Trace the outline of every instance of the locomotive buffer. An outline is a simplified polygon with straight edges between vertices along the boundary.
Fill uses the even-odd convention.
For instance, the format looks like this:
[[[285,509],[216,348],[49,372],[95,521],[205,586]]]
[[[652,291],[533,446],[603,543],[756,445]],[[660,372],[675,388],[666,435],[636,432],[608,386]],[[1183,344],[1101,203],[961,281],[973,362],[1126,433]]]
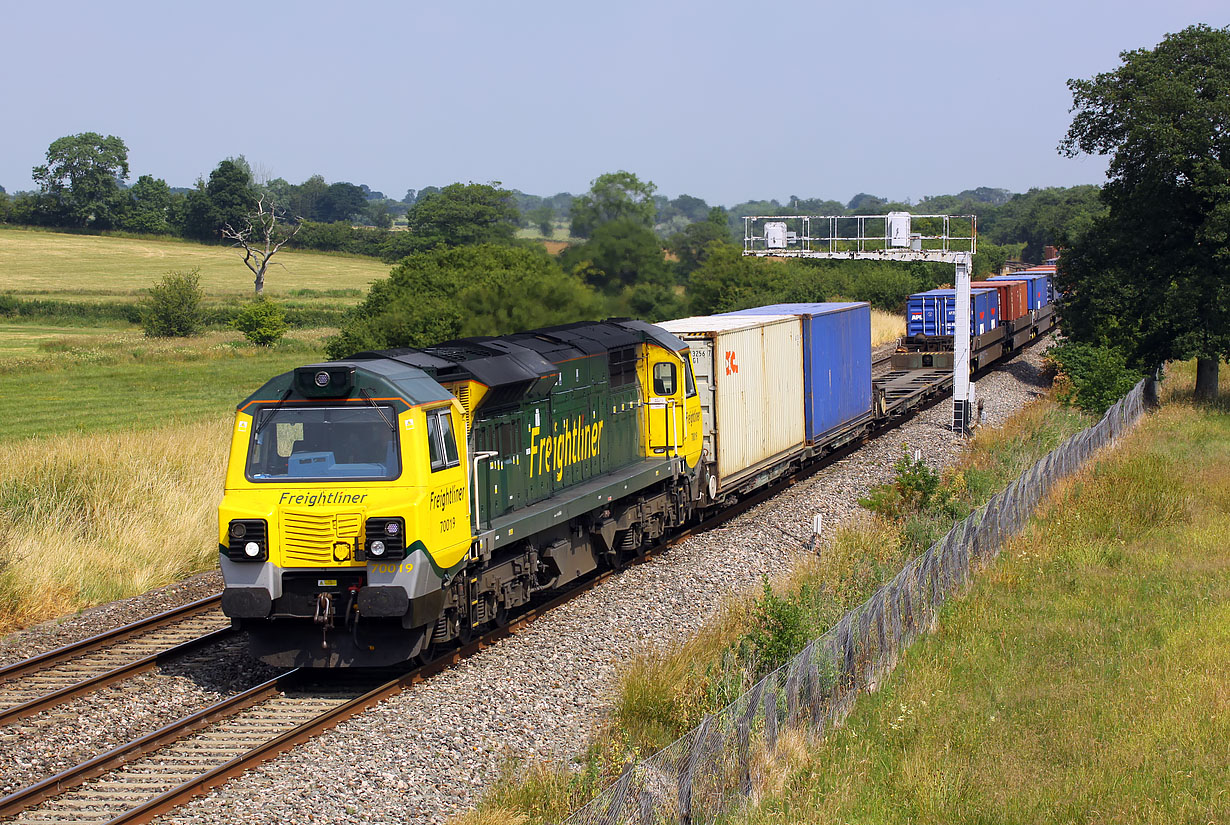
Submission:
[[[822,216],[745,216],[744,256],[765,257],[948,263],[954,265],[956,291],[952,430],[963,433],[969,432],[976,388],[970,379],[971,326],[970,285],[973,255],[976,251],[976,215],[913,215],[907,212],[892,212],[885,215]]]

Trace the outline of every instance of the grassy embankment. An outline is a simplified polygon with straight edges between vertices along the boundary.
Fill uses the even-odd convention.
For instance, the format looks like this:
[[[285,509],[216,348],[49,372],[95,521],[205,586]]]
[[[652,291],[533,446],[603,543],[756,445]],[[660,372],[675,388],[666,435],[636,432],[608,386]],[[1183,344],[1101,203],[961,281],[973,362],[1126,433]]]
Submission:
[[[937,633],[913,646],[880,693],[862,698],[844,726],[819,745],[797,738],[773,755],[776,780],[748,810],[730,815],[729,821],[751,825],[788,822],[981,823],[1230,823],[1230,448],[1230,371],[1222,367],[1222,402],[1214,407],[1192,405],[1193,369],[1184,364],[1168,380],[1164,407],[1093,466],[1054,491],[1025,535],[1012,542],[996,565],[977,580],[969,596],[946,605]]]
[[[617,776],[627,761],[653,753],[696,725],[705,714],[720,709],[858,604],[951,525],[953,519],[984,503],[990,496],[1069,435],[1092,423],[1089,418],[1044,398],[1028,406],[1002,427],[979,432],[957,466],[943,474],[944,499],[952,515],[927,510],[898,521],[868,514],[837,530],[818,558],[805,561],[773,583],[773,593],[743,594],[732,599],[696,635],[679,646],[646,652],[634,659],[621,675],[612,703],[612,714],[577,764],[567,768],[541,764],[511,764],[476,812],[460,821],[468,823],[556,822]]]

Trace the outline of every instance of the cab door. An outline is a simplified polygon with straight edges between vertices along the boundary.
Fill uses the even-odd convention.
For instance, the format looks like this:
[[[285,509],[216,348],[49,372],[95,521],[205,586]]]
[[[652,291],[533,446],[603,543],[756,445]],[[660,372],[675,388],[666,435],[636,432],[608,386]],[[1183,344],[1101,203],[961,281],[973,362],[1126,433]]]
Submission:
[[[676,456],[683,454],[687,435],[685,416],[685,365],[675,353],[656,347],[649,347],[647,355],[648,423],[648,443],[650,456]]]

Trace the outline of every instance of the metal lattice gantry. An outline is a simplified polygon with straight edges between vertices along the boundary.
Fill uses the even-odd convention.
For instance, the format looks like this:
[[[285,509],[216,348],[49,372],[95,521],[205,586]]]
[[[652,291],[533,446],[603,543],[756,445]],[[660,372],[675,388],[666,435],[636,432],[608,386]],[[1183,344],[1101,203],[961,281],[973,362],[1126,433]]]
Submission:
[[[913,215],[907,212],[894,212],[884,215],[816,216],[745,216],[744,254],[763,257],[789,257],[857,260],[925,261],[956,264],[960,255],[976,253],[976,215]]]
[[[954,284],[956,288],[954,354],[953,409],[952,430],[963,433],[969,431],[974,407],[974,386],[970,380],[970,279],[977,240],[976,215],[913,215],[907,212],[892,212],[883,215],[813,216],[745,216],[744,255],[760,257],[948,263],[955,266]]]

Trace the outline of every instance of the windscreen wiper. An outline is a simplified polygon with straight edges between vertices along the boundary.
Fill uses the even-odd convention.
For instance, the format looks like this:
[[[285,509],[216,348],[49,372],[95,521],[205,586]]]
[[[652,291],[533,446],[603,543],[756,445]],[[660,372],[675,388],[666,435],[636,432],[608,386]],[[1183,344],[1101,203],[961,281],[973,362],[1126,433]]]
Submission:
[[[396,426],[387,416],[380,406],[376,404],[369,390],[363,387],[359,392],[360,396],[366,400],[378,413],[391,430],[396,432]]]
[[[271,411],[262,419],[258,423],[254,431],[254,435],[258,435],[261,431],[275,416],[292,392],[292,388],[288,388]]]

